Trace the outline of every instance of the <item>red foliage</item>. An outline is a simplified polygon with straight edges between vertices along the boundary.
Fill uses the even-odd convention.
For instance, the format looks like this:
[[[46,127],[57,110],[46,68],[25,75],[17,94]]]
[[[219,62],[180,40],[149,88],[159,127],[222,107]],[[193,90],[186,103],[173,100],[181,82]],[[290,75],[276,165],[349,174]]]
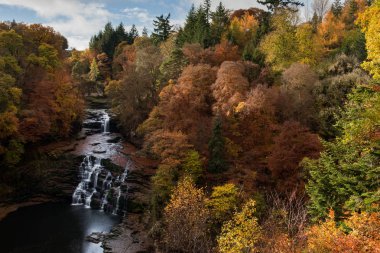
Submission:
[[[287,121],[279,129],[279,135],[274,138],[274,143],[269,157],[268,158],[268,166],[272,173],[272,177],[276,182],[277,188],[282,191],[287,190],[292,190],[295,188],[303,189],[303,182],[299,165],[303,158],[307,157],[315,159],[319,157],[319,154],[322,149],[322,146],[317,135],[310,132],[307,128],[302,126],[299,122]]]

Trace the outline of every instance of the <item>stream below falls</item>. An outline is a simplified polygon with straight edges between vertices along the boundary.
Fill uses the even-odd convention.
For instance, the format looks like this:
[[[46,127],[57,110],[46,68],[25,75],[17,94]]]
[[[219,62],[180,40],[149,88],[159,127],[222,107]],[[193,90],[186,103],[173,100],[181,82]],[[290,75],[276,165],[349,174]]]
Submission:
[[[109,232],[113,226],[119,223],[125,212],[127,188],[125,181],[129,168],[134,164],[122,154],[122,137],[117,133],[113,133],[110,129],[110,118],[105,109],[88,109],[81,134],[81,138],[78,137],[73,154],[84,157],[78,168],[78,186],[73,190],[71,203],[48,203],[21,208],[10,214],[0,222],[1,253],[8,253],[54,253],[102,253],[101,243],[94,243],[86,241],[86,237],[95,232]],[[117,159],[119,167],[107,168],[105,160],[113,162]]]

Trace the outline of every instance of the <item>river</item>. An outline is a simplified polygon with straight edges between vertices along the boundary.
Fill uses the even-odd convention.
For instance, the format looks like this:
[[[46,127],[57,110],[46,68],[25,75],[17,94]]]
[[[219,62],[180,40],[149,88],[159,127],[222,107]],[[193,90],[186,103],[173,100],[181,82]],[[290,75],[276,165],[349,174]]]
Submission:
[[[1,253],[8,253],[15,252],[42,253],[103,253],[100,243],[96,244],[86,241],[86,237],[94,232],[109,232],[112,227],[119,223],[124,212],[125,200],[121,201],[121,196],[125,198],[126,191],[124,182],[129,164],[128,159],[122,153],[122,137],[117,133],[111,133],[109,117],[105,109],[87,109],[87,115],[80,137],[76,140],[74,154],[84,156],[84,160],[78,168],[78,173],[80,180],[77,188],[73,193],[73,202],[48,203],[21,208],[10,214],[0,222]],[[122,168],[119,172],[109,171],[104,165],[104,159],[110,159]]]

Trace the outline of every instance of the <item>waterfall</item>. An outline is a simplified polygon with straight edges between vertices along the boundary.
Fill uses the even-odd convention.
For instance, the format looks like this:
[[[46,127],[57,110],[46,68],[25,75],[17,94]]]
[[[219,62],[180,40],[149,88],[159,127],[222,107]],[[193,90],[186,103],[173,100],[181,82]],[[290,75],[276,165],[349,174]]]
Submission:
[[[103,133],[109,133],[109,123],[110,119],[109,115],[105,112],[105,114],[103,116],[103,120],[102,125]]]
[[[124,211],[126,204],[124,200],[126,192],[125,181],[128,175],[129,170],[132,168],[133,164],[131,160],[128,160],[123,172],[117,176],[112,173],[103,167],[101,159],[90,155],[83,158],[83,160],[79,167],[79,171],[80,181],[72,196],[72,205],[82,205],[86,208],[91,208],[103,211],[110,212],[115,215],[119,214]]]
[[[113,211],[113,214],[116,215],[119,209],[119,202],[121,195],[121,191],[120,186],[116,188],[117,194],[116,202],[116,206]]]
[[[86,207],[90,207],[92,197],[96,190],[98,180],[98,176],[102,169],[101,164],[101,159],[95,158],[94,164],[92,161],[91,156],[86,156],[80,166],[80,173],[81,181],[76,188],[73,194],[72,199],[72,205],[85,205]]]

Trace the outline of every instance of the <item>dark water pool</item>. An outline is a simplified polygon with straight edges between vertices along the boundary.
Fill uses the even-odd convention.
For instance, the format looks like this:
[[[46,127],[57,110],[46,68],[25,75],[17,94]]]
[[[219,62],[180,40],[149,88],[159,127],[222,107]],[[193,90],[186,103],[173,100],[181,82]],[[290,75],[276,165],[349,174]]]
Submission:
[[[72,206],[67,203],[50,203],[21,208],[17,211],[7,216],[4,220],[0,221],[0,252],[5,253],[100,253],[104,251],[99,245],[85,241],[85,237],[93,232],[107,232],[116,224],[120,222],[120,217],[113,215],[108,215],[103,212],[84,208],[83,206]]]

